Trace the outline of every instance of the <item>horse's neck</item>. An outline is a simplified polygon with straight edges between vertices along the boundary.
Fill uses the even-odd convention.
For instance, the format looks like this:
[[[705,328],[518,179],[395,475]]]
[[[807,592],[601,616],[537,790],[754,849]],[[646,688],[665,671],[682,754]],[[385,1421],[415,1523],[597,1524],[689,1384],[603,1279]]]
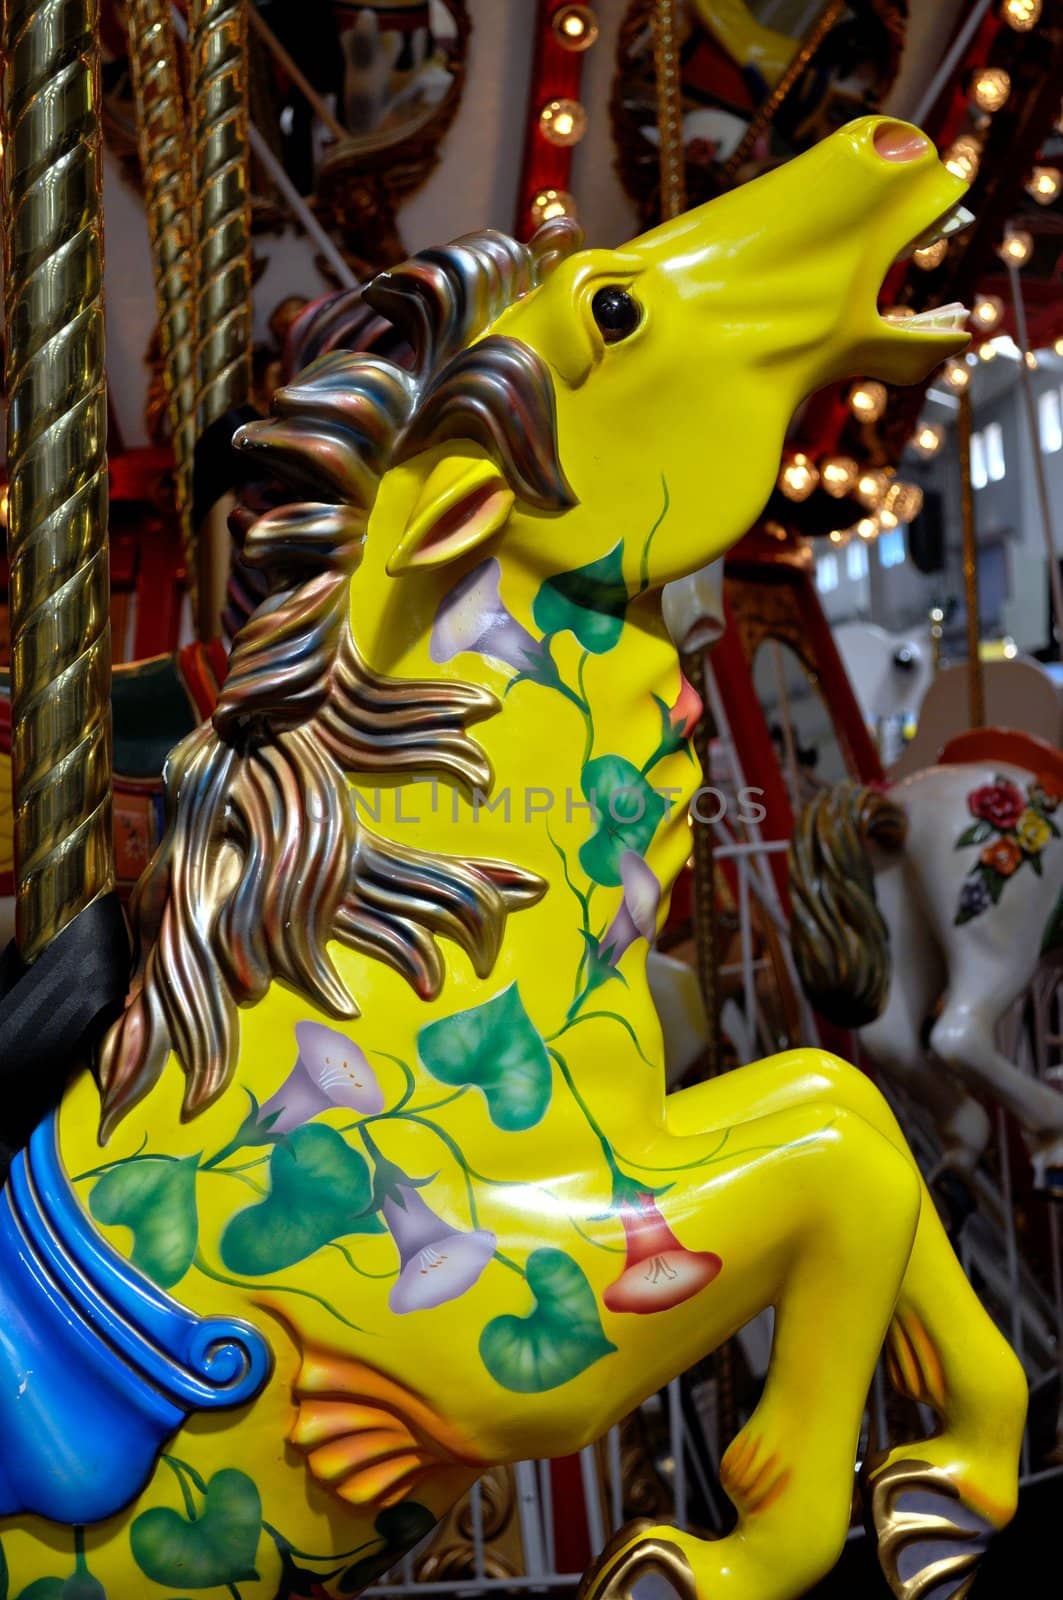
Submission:
[[[636,598],[619,618],[541,603],[542,577],[502,564],[498,592],[523,639],[523,671],[506,659],[518,635],[505,632],[440,662],[438,620],[459,577],[448,571],[393,582],[371,567],[353,591],[352,615],[357,644],[373,668],[396,676],[444,678],[483,685],[497,695],[501,710],[470,730],[489,757],[494,780],[488,793],[469,797],[454,787],[417,783],[371,794],[369,825],[398,842],[454,856],[508,862],[542,877],[550,887],[541,904],[509,916],[499,961],[481,990],[485,996],[515,981],[536,1028],[559,1049],[571,1049],[573,1070],[593,1095],[596,1079],[607,1094],[627,1056],[660,1062],[660,1036],[645,977],[646,939],[631,927],[615,929],[623,899],[641,891],[642,929],[659,885],[661,914],[689,848],[685,801],[694,786],[695,768],[668,715],[680,698],[681,676],[653,597]],[[660,1102],[664,1077],[639,1062],[646,1107]],[[458,987],[466,987],[461,959],[448,962]],[[598,1013],[624,1019],[598,1026]],[[564,1045],[555,1038],[568,1025]]]

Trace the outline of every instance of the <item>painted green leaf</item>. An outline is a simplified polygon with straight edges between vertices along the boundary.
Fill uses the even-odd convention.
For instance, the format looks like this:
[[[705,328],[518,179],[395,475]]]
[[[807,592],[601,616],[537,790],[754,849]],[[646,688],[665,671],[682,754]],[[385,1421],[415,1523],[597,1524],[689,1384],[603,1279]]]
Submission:
[[[536,1125],[544,1115],[551,1096],[552,1070],[545,1044],[526,1013],[515,982],[486,1003],[424,1026],[417,1037],[418,1054],[427,1070],[439,1081],[455,1086],[474,1085],[483,1091],[490,1116],[497,1127],[506,1131],[523,1131]]]
[[[341,1593],[359,1593],[377,1578],[385,1573],[435,1527],[437,1519],[427,1507],[415,1501],[405,1501],[381,1511],[374,1524],[374,1529],[384,1546],[374,1554],[361,1558],[346,1569],[339,1580],[338,1587]]]
[[[565,1252],[542,1247],[531,1254],[526,1269],[528,1287],[535,1299],[535,1308],[525,1317],[508,1314],[496,1318],[488,1324],[480,1338],[480,1355],[488,1372],[502,1386],[518,1393],[540,1393],[559,1387],[617,1348],[604,1336],[592,1288],[579,1265]]]
[[[170,1288],[181,1279],[191,1264],[198,1238],[196,1191],[198,1156],[173,1159],[158,1157],[138,1157],[115,1166],[95,1183],[88,1202],[92,1217],[103,1225],[123,1225],[131,1229],[135,1240],[131,1261],[161,1287]]]
[[[223,1469],[211,1477],[206,1487],[202,1509],[198,1517],[191,1519],[172,1509],[156,1507],[135,1518],[130,1530],[130,1543],[135,1562],[151,1581],[176,1588],[203,1589],[257,1579],[255,1557],[261,1529],[261,1505],[258,1491],[252,1479],[237,1469]]]
[[[992,825],[981,819],[967,828],[957,839],[954,848],[959,848],[983,843],[991,837],[994,831]]]
[[[536,623],[546,635],[570,630],[585,650],[598,654],[606,653],[617,644],[622,632],[629,595],[623,580],[623,544],[621,540],[610,552],[588,565],[552,577],[541,586],[533,604],[533,615]]]
[[[276,1272],[307,1258],[331,1240],[353,1233],[378,1233],[384,1225],[371,1207],[372,1187],[368,1165],[362,1156],[348,1146],[336,1129],[312,1122],[296,1129],[272,1149],[269,1166],[271,1189],[267,1197],[232,1216],[220,1241],[220,1254],[226,1267],[242,1276],[258,1276]]]
[[[65,1579],[46,1577],[35,1580],[19,1593],[17,1600],[109,1600],[104,1587],[90,1572],[75,1572]]]
[[[581,787],[585,798],[594,805],[597,819],[594,835],[580,848],[579,857],[583,869],[594,882],[608,886],[621,885],[619,862],[625,851],[631,850],[643,856],[666,809],[666,803],[634,765],[620,756],[605,755],[590,761],[582,768]]]

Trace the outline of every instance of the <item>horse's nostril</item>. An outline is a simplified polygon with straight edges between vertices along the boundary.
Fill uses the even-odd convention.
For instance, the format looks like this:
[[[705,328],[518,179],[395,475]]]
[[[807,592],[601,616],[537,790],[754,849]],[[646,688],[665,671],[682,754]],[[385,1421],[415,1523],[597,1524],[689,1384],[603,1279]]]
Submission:
[[[881,123],[874,132],[873,141],[876,152],[884,160],[901,163],[917,159],[926,153],[930,147],[929,140],[918,130],[907,124],[892,121]]]

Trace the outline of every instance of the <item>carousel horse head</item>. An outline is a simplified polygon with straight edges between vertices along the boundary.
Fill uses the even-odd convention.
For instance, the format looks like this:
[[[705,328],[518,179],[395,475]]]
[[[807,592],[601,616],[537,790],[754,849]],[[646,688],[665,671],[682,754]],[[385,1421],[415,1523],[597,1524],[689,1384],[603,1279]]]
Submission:
[[[578,231],[570,221],[546,225],[516,267],[510,246],[493,241],[490,260],[471,273],[479,308],[472,324],[457,295],[449,302],[450,331],[470,341],[461,351],[425,327],[430,280],[445,269],[440,251],[377,279],[367,298],[407,329],[433,371],[399,450],[409,515],[388,567],[393,574],[449,561],[506,529],[503,551],[545,573],[564,568],[593,518],[603,542],[621,509],[657,497],[662,475],[668,482],[672,513],[654,543],[648,570],[650,588],[683,576],[725,550],[754,522],[774,483],[786,428],[799,402],[819,386],[856,374],[913,383],[966,344],[966,335],[946,318],[889,322],[877,310],[878,290],[893,260],[954,207],[966,186],[942,167],[930,142],[914,128],[878,117],[852,124],[791,163],[649,232],[620,250],[578,249]],[[507,457],[496,448],[508,434],[524,445]]]
[[[618,636],[629,604],[705,567],[748,529],[773,488],[789,418],[809,391],[850,374],[914,383],[966,342],[947,312],[892,323],[878,313],[877,290],[896,255],[934,230],[964,192],[918,129],[883,118],[865,118],[768,176],[657,228],[620,250],[583,249],[573,222],[548,222],[527,246],[488,231],[424,253],[373,280],[357,302],[360,350],[329,349],[275,396],[273,419],[245,427],[235,442],[288,490],[288,502],[244,524],[246,558],[265,572],[271,592],[238,635],[213,725],[197,730],[172,755],[167,772],[169,829],[134,904],[142,955],[129,1007],[104,1044],[100,1066],[105,1131],[153,1085],[172,1049],[188,1074],[185,1115],[204,1109],[229,1083],[238,1054],[237,1006],[257,1003],[278,978],[335,1018],[358,1010],[326,947],[334,939],[399,969],[423,999],[443,982],[437,935],[463,943],[481,977],[491,972],[507,914],[542,897],[541,874],[413,852],[371,837],[353,813],[346,775],[439,776],[460,788],[491,787],[491,763],[466,729],[501,709],[493,689],[437,670],[472,643],[468,627],[494,629],[496,657],[529,672],[531,637],[511,609],[531,618],[541,586],[553,580],[563,603],[599,613]]]

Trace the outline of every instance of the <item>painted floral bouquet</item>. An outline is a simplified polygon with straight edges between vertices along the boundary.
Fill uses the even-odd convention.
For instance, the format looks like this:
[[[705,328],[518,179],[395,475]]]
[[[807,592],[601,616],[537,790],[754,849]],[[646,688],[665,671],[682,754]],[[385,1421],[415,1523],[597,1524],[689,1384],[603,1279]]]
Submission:
[[[1043,873],[1042,853],[1052,837],[1059,838],[1061,832],[1051,818],[1063,797],[1045,780],[1035,780],[1027,785],[1025,794],[1013,781],[998,774],[992,783],[976,787],[967,797],[968,809],[975,820],[956,839],[954,849],[978,845],[983,847],[961,886],[954,925],[963,925],[999,902],[1008,881],[1026,864],[1039,876]]]

